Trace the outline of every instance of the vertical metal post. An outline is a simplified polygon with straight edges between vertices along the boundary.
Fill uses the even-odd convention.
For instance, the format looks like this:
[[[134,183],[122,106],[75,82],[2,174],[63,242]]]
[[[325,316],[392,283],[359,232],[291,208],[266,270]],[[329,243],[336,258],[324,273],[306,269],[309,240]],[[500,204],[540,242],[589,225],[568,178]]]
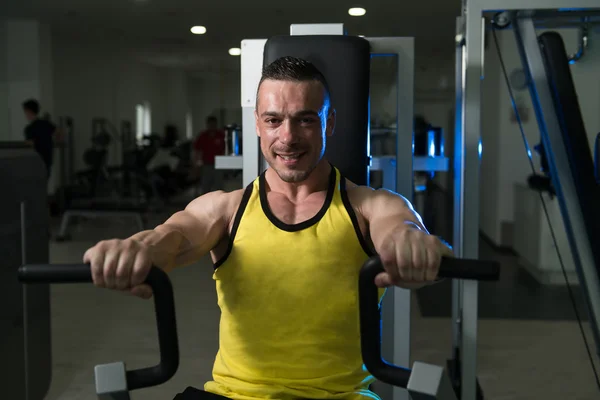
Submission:
[[[414,38],[377,37],[368,39],[370,43],[372,56],[397,56],[396,80],[397,84],[396,111],[397,124],[396,141],[396,155],[394,160],[386,160],[381,168],[384,172],[385,187],[402,195],[412,202],[414,188],[412,148],[414,125]],[[411,327],[411,291],[396,287],[388,289],[382,305],[382,353],[384,358],[395,365],[410,367]],[[408,400],[409,396],[407,390],[377,383],[377,392],[384,400]]]
[[[29,400],[30,397],[29,392],[30,382],[29,371],[29,367],[28,328],[28,306],[27,285],[21,285],[22,291],[23,319],[23,333],[24,355],[24,370],[25,392],[25,400]],[[26,241],[27,237],[26,230],[26,208],[25,203],[23,200],[20,204],[21,224],[21,247],[22,265],[25,265],[27,261],[27,246]]]
[[[406,39],[407,43],[403,45],[402,51],[398,51],[397,64],[397,113],[396,158],[396,180],[395,191],[401,194],[411,202],[413,201],[414,183],[412,148],[414,127],[414,40]],[[393,287],[393,307],[391,316],[393,323],[393,362],[398,365],[410,366],[411,328],[411,290]],[[393,387],[393,400],[409,400],[408,393],[401,388]]]
[[[255,118],[256,94],[262,71],[264,46],[267,39],[258,39],[256,40],[243,40],[241,46],[242,51],[241,58],[241,90],[242,124],[243,157],[242,161],[243,168],[243,187],[247,186],[262,172],[261,163],[259,140],[256,133]]]
[[[456,24],[455,72],[456,76],[455,85],[455,158],[455,189],[458,193],[462,193],[462,185],[464,181],[463,170],[458,168],[462,164],[463,160],[458,158],[464,153],[464,140],[463,136],[464,128],[464,91],[465,59],[464,17],[458,17]],[[451,319],[452,327],[452,358],[454,362],[454,372],[458,373],[461,354],[460,350],[461,344],[461,310],[462,280],[452,280],[452,315]],[[455,201],[454,206],[454,248],[458,251],[459,243],[462,243],[462,225],[457,220],[462,217],[462,206],[459,201]]]
[[[454,247],[457,257],[478,259],[479,232],[479,149],[481,126],[481,81],[483,74],[484,21],[480,9],[467,7],[469,11],[464,13],[465,25],[465,45],[463,93],[461,105],[463,113],[463,130],[456,136],[455,173],[455,217]],[[460,289],[460,319],[461,367],[461,400],[475,400],[477,392],[476,378],[477,360],[478,283],[474,281],[463,281],[455,288]]]

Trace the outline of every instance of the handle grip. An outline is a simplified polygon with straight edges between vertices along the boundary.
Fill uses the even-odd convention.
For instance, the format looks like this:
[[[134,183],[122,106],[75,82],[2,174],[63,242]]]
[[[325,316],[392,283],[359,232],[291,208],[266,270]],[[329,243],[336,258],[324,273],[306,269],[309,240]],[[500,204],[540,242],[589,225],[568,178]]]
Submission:
[[[387,363],[381,356],[381,333],[379,299],[378,287],[374,283],[376,275],[385,271],[379,257],[372,257],[364,263],[359,276],[359,301],[361,344],[362,357],[366,368],[377,380],[406,389],[412,370]],[[438,277],[477,280],[497,280],[499,276],[499,264],[494,262],[448,258],[443,258],[440,267]]]
[[[157,267],[152,267],[145,281],[153,290],[160,356],[160,363],[151,367],[127,371],[127,382],[128,390],[132,390],[159,385],[171,379],[178,369],[179,363],[179,353],[174,301],[172,285],[166,273]],[[18,279],[24,283],[89,283],[93,282],[90,264],[37,264],[35,265],[24,265],[18,269]]]

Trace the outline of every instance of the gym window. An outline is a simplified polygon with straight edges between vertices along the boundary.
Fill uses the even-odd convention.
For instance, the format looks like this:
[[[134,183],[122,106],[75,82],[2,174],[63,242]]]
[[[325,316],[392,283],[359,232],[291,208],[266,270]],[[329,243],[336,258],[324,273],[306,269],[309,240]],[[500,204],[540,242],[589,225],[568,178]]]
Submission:
[[[136,137],[139,142],[146,135],[148,135],[152,132],[151,127],[151,110],[149,102],[143,102],[145,103],[136,105]]]
[[[186,115],[186,135],[187,139],[192,139],[193,137],[193,120],[192,115],[190,111],[188,111]]]

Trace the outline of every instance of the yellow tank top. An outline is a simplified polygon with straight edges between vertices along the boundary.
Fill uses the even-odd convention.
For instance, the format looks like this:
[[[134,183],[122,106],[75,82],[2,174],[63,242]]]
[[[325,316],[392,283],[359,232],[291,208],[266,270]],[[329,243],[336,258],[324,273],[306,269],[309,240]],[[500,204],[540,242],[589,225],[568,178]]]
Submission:
[[[374,379],[363,367],[360,342],[358,296],[358,275],[363,262],[372,254],[361,233],[345,189],[345,180],[336,168],[332,168],[326,200],[318,213],[307,221],[293,225],[285,224],[274,216],[268,205],[264,173],[247,187],[235,218],[226,255],[216,263],[214,276],[221,311],[220,332],[220,347],[213,369],[213,380],[205,384],[206,391],[234,399],[342,399],[355,400],[377,397],[367,389]]]

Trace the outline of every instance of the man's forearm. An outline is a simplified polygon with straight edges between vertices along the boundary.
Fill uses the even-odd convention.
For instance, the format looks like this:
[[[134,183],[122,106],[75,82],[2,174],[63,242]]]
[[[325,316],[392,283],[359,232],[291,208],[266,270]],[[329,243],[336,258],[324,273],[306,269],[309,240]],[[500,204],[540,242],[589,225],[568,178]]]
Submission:
[[[131,239],[138,241],[150,247],[150,251],[152,256],[153,262],[158,266],[168,272],[181,263],[178,259],[182,249],[186,247],[187,240],[178,230],[167,227],[163,225],[159,225],[158,227],[152,230],[148,230],[142,231],[132,236]]]

